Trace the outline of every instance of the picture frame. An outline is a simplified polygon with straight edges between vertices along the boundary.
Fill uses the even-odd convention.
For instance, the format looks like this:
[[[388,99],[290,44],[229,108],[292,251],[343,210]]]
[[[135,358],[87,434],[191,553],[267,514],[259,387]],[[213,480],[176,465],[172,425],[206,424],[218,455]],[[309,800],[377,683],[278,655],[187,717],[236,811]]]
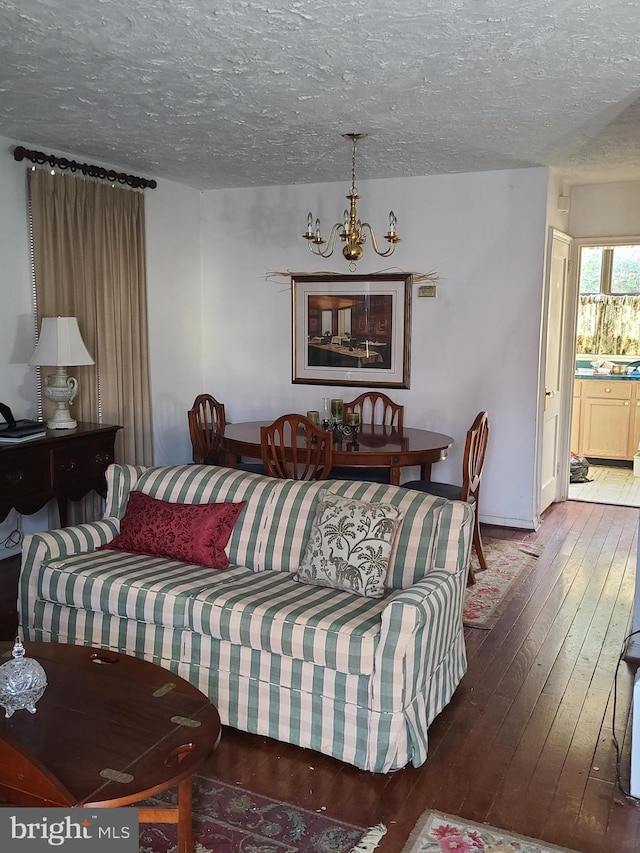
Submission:
[[[412,275],[404,272],[366,275],[296,274],[291,275],[292,303],[292,383],[297,384],[311,384],[399,388],[410,388],[410,354]]]

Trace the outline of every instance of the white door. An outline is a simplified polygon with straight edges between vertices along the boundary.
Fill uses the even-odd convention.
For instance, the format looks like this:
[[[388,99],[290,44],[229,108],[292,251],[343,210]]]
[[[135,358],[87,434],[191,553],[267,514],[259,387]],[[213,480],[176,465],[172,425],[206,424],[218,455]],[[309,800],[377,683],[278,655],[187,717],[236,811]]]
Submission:
[[[568,410],[565,396],[573,389],[563,387],[563,363],[565,331],[565,311],[571,242],[568,236],[553,230],[547,286],[548,292],[546,327],[546,355],[544,375],[544,411],[541,462],[541,495],[539,513],[543,512],[558,497],[561,466],[568,467],[569,463],[565,450],[568,425],[563,423],[563,416]]]

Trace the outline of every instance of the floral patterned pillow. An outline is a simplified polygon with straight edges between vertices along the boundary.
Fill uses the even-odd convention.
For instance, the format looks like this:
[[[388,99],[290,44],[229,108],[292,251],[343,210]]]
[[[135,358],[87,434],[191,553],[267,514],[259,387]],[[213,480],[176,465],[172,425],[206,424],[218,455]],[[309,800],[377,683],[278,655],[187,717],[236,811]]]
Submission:
[[[401,521],[402,515],[398,507],[385,503],[374,503],[342,497],[324,490],[319,493],[316,514],[302,561],[293,579],[306,583],[346,590],[362,596],[377,598],[383,597],[388,564],[396,533]]]

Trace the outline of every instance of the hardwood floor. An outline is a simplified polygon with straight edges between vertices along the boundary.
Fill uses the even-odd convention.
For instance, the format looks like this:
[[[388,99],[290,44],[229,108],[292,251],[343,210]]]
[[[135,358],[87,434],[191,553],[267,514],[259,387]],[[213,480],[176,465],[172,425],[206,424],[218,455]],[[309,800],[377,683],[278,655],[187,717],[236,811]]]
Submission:
[[[451,703],[431,725],[429,758],[423,766],[385,775],[366,773],[320,754],[226,728],[220,745],[205,767],[206,774],[260,793],[365,826],[384,821],[389,828],[378,853],[400,853],[415,822],[425,809],[432,808],[514,831],[586,853],[632,853],[640,849],[640,803],[625,797],[616,784],[616,755],[612,737],[614,676],[630,624],[633,605],[638,509],[572,501],[550,507],[536,533],[485,527],[485,534],[543,544],[543,553],[491,632],[466,628],[469,668]],[[622,749],[621,770],[623,784],[628,788],[630,736],[628,726],[634,670],[623,661],[618,672],[615,730]],[[7,620],[6,603],[15,597],[16,559],[0,562],[0,613],[3,637],[15,630]]]

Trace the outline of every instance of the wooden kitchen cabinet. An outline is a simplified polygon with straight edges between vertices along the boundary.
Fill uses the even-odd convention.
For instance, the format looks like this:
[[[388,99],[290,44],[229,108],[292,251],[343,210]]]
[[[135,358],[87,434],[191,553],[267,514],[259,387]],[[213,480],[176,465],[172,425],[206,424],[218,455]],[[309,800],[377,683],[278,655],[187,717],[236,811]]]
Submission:
[[[636,420],[640,420],[640,396],[638,392],[638,383],[633,381],[598,379],[600,380],[581,380],[581,387],[579,433],[579,448],[576,452],[583,456],[596,458],[626,460],[632,459],[634,451],[634,437],[636,429]],[[636,419],[636,410],[639,412]]]
[[[570,450],[577,454],[581,454],[581,437],[580,433],[582,409],[582,392],[583,380],[575,380],[574,383],[572,412],[571,427],[571,443]]]
[[[632,458],[640,449],[640,381],[635,380],[634,383],[634,393],[632,397],[632,419],[633,417],[631,440],[629,451]]]

